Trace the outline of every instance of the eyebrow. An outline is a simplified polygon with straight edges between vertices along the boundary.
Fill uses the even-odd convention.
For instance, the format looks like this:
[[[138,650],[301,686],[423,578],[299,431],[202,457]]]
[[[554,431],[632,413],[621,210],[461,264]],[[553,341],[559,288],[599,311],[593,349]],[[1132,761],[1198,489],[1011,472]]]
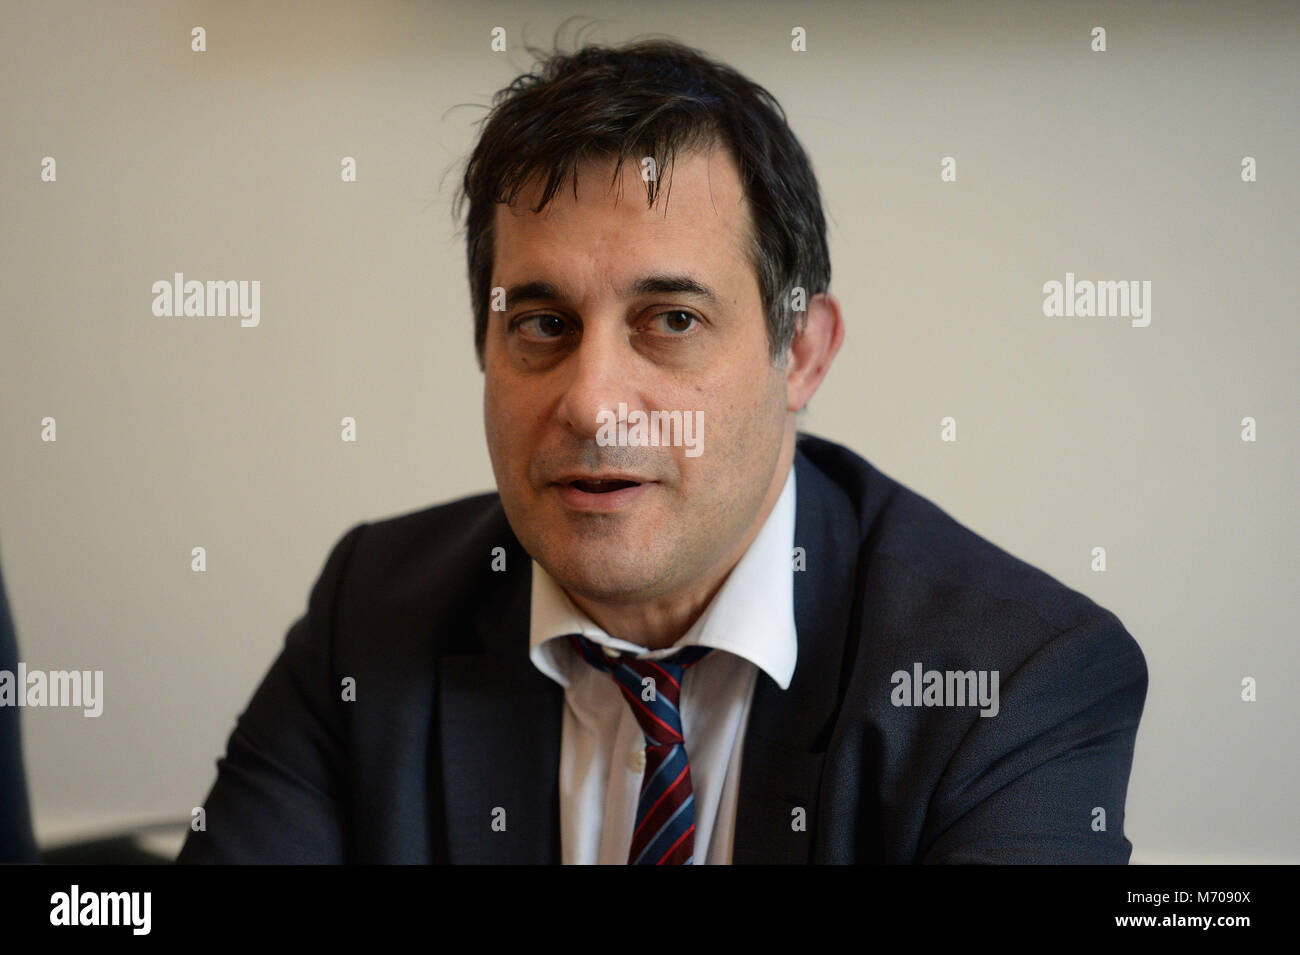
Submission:
[[[672,274],[658,273],[640,277],[620,291],[624,298],[661,294],[683,294],[696,297],[716,308],[721,304],[720,298],[711,288],[684,274]],[[566,301],[566,296],[558,286],[544,280],[534,280],[513,285],[506,290],[506,302],[508,308],[520,303],[530,301]]]

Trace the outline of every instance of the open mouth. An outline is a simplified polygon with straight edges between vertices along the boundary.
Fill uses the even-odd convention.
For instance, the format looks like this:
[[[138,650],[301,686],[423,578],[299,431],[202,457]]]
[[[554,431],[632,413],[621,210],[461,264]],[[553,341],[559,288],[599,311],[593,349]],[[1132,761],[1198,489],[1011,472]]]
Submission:
[[[627,488],[639,486],[638,482],[623,480],[598,481],[594,480],[578,480],[569,482],[568,486],[587,493],[598,494],[609,493]]]

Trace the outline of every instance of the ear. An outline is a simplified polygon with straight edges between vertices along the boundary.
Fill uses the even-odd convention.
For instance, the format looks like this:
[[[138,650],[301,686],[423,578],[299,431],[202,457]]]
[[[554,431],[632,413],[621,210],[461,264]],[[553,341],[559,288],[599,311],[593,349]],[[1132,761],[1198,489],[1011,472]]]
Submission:
[[[791,344],[786,370],[787,410],[793,412],[801,411],[820,385],[842,343],[845,331],[838,300],[830,293],[819,293],[810,300],[807,313]]]

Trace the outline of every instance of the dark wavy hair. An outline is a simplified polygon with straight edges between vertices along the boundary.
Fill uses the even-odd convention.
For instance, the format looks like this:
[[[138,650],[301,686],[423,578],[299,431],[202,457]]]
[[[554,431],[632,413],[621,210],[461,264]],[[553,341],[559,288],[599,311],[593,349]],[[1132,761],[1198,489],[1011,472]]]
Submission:
[[[668,39],[650,39],[614,47],[590,44],[570,53],[529,50],[541,62],[496,94],[455,196],[453,213],[458,221],[465,201],[469,203],[466,231],[469,285],[475,322],[473,342],[482,369],[493,263],[495,204],[510,203],[533,177],[546,177],[543,193],[534,213],[541,211],[571,174],[576,198],[578,164],[587,159],[616,158],[614,182],[628,156],[653,156],[660,174],[647,183],[647,205],[654,206],[659,180],[677,153],[723,144],[737,164],[752,223],[748,252],[761,290],[772,362],[782,364],[801,320],[791,301],[793,288],[804,288],[806,299],[829,289],[830,262],[819,190],[808,156],[790,129],[782,107],[767,90],[697,50]]]

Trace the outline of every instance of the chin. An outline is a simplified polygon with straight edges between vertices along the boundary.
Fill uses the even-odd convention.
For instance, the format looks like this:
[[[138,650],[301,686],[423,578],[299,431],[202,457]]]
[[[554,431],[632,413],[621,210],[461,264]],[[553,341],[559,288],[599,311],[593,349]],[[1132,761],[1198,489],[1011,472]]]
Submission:
[[[579,544],[580,553],[575,554],[565,549],[551,548],[547,556],[548,571],[565,589],[593,600],[612,602],[639,595],[648,585],[648,569],[644,560],[637,560],[623,548],[619,548],[621,555],[606,555],[604,547],[593,550],[582,549]]]

